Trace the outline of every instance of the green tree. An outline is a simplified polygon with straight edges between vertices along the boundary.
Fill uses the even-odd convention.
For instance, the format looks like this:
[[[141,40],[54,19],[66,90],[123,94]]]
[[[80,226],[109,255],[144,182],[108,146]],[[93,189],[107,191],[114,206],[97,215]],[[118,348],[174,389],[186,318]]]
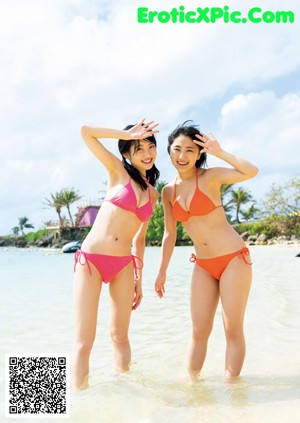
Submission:
[[[17,227],[14,227],[13,230],[17,231],[17,228],[21,231],[23,235],[25,235],[24,231],[25,227],[26,229],[30,228],[34,228],[34,227],[30,222],[29,224],[29,219],[25,216],[23,217],[18,218],[19,220],[19,226]]]
[[[161,181],[157,184],[156,188],[158,192],[159,196],[158,197],[158,204],[161,204],[162,202],[162,190],[167,184],[167,182],[165,181]]]
[[[61,190],[59,199],[61,206],[65,206],[67,208],[70,220],[71,226],[74,226],[74,224],[70,209],[70,205],[79,200],[81,197],[78,192],[74,190],[74,188],[69,189],[65,188]]]
[[[47,208],[54,208],[57,214],[58,214],[59,222],[59,226],[62,227],[63,227],[64,224],[63,219],[61,215],[61,210],[63,206],[61,200],[61,191],[59,191],[54,194],[50,193],[51,199],[45,198],[44,204],[45,204]]]
[[[157,204],[155,208],[149,223],[146,237],[147,241],[156,241],[161,242],[163,236],[164,228],[164,213],[162,204]]]
[[[220,192],[222,205],[224,209],[226,215],[229,222],[231,222],[232,219],[231,212],[233,208],[232,202],[231,202],[230,198],[228,199],[232,191],[232,188],[233,184],[222,184],[221,187]]]
[[[283,216],[300,215],[300,175],[297,175],[287,182],[287,183],[277,186],[273,184],[270,191],[265,195],[265,199],[262,203],[263,213],[268,216],[276,215]]]
[[[236,191],[232,189],[230,193],[231,193],[231,199],[230,201],[233,205],[235,209],[236,213],[235,221],[240,224],[239,214],[240,216],[241,211],[241,207],[251,201],[254,201],[252,195],[243,188],[239,187]]]
[[[19,235],[20,228],[18,227],[20,226],[16,226],[11,229],[14,235]]]
[[[260,210],[253,204],[245,211],[242,211],[241,209],[241,214],[246,221],[253,219],[255,219],[257,215]]]

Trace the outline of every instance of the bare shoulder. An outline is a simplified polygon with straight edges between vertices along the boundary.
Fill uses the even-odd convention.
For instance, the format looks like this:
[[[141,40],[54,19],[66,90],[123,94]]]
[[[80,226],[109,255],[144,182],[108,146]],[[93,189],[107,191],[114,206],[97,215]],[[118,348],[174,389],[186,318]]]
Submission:
[[[227,169],[223,167],[211,167],[213,168],[206,169],[202,169],[201,177],[206,180],[206,183],[212,183],[217,182],[219,176]]]
[[[206,169],[202,169],[202,173],[200,175],[203,185],[208,191],[217,192],[220,190],[221,183],[220,180],[220,176],[224,170],[226,168],[216,167],[211,167],[213,168]]]

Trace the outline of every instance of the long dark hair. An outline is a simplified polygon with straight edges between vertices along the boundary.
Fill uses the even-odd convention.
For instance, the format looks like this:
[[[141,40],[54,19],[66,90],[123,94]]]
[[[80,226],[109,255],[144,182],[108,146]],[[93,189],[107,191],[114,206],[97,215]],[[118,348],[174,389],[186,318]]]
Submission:
[[[141,186],[142,190],[146,190],[148,187],[143,177],[137,169],[128,162],[124,156],[129,151],[131,146],[134,145],[135,151],[137,150],[140,144],[140,140],[123,140],[119,139],[118,144],[119,151],[122,156],[123,165],[125,169],[132,179],[136,182]],[[153,163],[152,169],[146,171],[146,177],[149,183],[154,187],[160,175],[159,171]],[[156,146],[157,144],[154,134],[143,140],[154,144]],[[125,131],[131,128],[136,125],[129,125],[124,128]]]
[[[171,146],[176,138],[181,135],[183,135],[187,136],[191,138],[191,140],[198,139],[194,136],[199,133],[201,136],[201,133],[197,128],[198,125],[189,124],[189,122],[194,122],[191,120],[187,120],[181,124],[176,127],[170,135],[169,133],[168,140],[168,145],[167,150],[170,155],[170,150]],[[202,153],[199,159],[196,162],[194,166],[198,168],[207,166],[206,159],[207,159],[207,155],[206,153]],[[198,144],[194,144],[197,145],[200,151],[204,148]]]

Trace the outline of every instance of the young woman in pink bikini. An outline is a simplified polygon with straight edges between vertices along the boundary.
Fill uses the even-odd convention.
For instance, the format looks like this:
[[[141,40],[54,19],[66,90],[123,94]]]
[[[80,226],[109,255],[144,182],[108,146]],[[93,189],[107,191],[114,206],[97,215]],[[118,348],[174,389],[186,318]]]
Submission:
[[[76,390],[88,387],[89,359],[96,333],[98,305],[102,284],[110,282],[109,289],[111,300],[111,335],[114,351],[114,356],[117,369],[124,371],[130,370],[131,351],[128,334],[131,312],[139,306],[142,298],[142,270],[146,232],[149,220],[158,197],[154,186],[159,176],[159,172],[155,166],[156,150],[155,129],[157,125],[152,122],[146,123],[144,119],[138,124],[129,126],[122,130],[89,127],[84,125],[81,129],[81,135],[87,146],[108,172],[108,188],[107,197],[101,206],[93,226],[75,257],[74,297],[75,301],[75,343],[72,356],[72,373],[73,385]],[[100,140],[102,138],[119,138],[119,150],[122,156],[122,161],[104,147]]]
[[[176,239],[176,222],[181,221],[193,242],[196,255],[192,254],[190,261],[195,264],[192,276],[190,304],[193,329],[188,358],[188,368],[192,377],[196,377],[201,370],[206,356],[208,339],[212,330],[215,313],[220,298],[222,304],[223,320],[227,343],[225,365],[225,378],[230,379],[239,375],[244,361],[245,353],[245,342],[243,330],[244,313],[251,284],[252,274],[250,254],[243,240],[227,221],[221,202],[220,193],[220,185],[240,182],[254,177],[258,172],[257,168],[252,164],[223,150],[212,134],[208,137],[186,121],[169,135],[168,148],[172,163],[177,171],[176,180],[163,188],[162,197],[164,207],[165,223],[160,268],[155,284],[155,291],[160,298],[164,296],[167,269],[172,255]],[[207,153],[215,156],[230,164],[232,168],[217,167],[209,169],[204,169]]]

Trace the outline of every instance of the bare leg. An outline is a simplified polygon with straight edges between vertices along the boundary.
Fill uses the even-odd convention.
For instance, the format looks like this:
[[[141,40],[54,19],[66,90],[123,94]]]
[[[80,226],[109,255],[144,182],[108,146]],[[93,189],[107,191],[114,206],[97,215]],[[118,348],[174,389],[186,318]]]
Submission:
[[[191,377],[195,377],[201,370],[206,356],[208,339],[212,330],[214,318],[219,298],[219,290],[218,281],[211,276],[208,272],[196,265],[195,265],[192,277],[191,286],[190,308],[193,327],[192,337],[189,349],[188,360],[188,367]]]
[[[243,365],[246,349],[243,327],[245,310],[251,285],[252,275],[252,270],[251,266],[245,263],[243,259],[235,257],[229,264],[223,273],[220,282],[220,293],[223,310],[223,321],[225,330],[227,346],[226,348],[225,371],[225,378],[230,379],[239,376]]]
[[[98,305],[102,284],[99,273],[90,262],[92,277],[89,273],[87,266],[82,266],[78,263],[76,267],[76,272],[74,278],[74,293],[75,315],[75,343],[72,355],[72,384],[75,389],[83,389],[88,387],[89,363],[89,358],[94,341],[96,332]]]
[[[134,294],[134,283],[133,266],[130,262],[114,279],[110,284],[111,308],[111,335],[114,351],[114,356],[117,369],[123,371],[128,371],[129,369],[131,358],[131,352],[128,334]]]

